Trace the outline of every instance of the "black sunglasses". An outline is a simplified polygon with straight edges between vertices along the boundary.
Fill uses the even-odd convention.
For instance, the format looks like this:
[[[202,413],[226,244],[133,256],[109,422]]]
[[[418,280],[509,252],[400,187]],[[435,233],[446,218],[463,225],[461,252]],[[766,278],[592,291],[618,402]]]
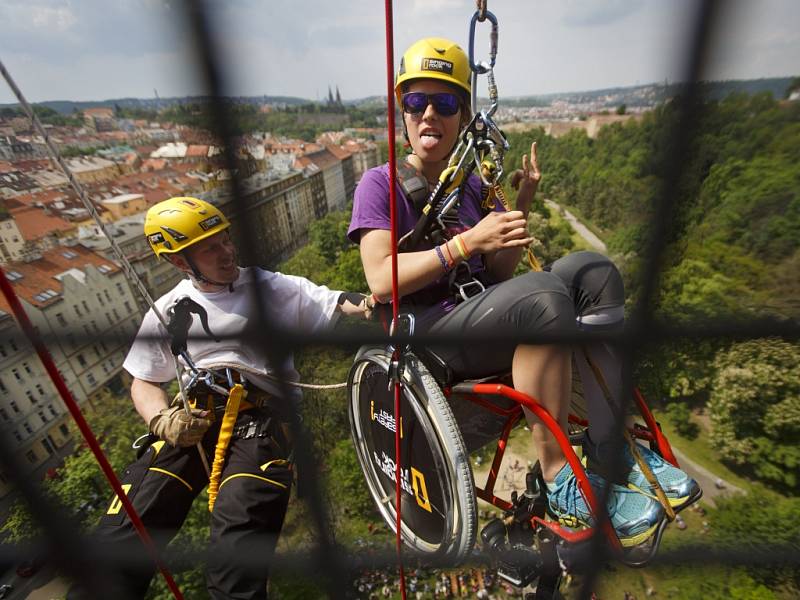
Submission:
[[[424,112],[429,104],[432,104],[437,113],[442,116],[451,116],[456,114],[460,108],[460,104],[458,96],[453,93],[442,93],[428,94],[420,92],[410,92],[402,95],[402,103],[404,111],[410,114],[416,115]]]

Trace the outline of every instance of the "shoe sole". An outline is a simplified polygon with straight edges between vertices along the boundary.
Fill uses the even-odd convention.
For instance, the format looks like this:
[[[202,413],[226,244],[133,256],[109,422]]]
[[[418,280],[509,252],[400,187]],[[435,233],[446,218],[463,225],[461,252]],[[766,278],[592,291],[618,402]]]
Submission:
[[[652,537],[654,533],[658,530],[664,520],[662,520],[641,533],[628,537],[620,537],[619,532],[615,531],[623,548],[628,548],[638,546],[642,544]],[[588,528],[592,528],[592,525],[571,515],[567,518],[563,517],[557,517],[559,524],[566,527],[576,529],[576,525]]]

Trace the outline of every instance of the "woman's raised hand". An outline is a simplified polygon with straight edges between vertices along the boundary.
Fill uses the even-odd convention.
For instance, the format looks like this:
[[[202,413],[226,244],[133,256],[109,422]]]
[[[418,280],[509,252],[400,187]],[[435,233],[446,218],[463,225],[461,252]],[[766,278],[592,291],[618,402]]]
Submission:
[[[522,168],[515,171],[512,176],[510,182],[513,188],[519,191],[517,202],[517,208],[526,212],[530,209],[530,205],[537,190],[542,175],[538,164],[537,147],[537,143],[533,142],[531,146],[530,162],[527,155],[523,155],[522,160]]]
[[[525,216],[521,211],[498,212],[492,211],[473,228],[460,235],[465,241],[471,254],[488,254],[506,248],[520,247],[529,245],[533,240],[528,235]]]

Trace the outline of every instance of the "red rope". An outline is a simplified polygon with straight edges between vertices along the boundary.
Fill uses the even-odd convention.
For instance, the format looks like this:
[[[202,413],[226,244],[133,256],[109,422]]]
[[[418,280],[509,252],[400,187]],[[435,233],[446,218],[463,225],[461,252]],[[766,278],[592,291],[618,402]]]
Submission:
[[[393,322],[397,323],[399,312],[399,295],[397,253],[396,183],[395,122],[393,39],[393,17],[391,0],[385,0],[387,83],[389,178],[389,190],[392,258],[392,290]],[[405,600],[406,596],[404,571],[402,558],[401,481],[401,449],[400,445],[401,421],[401,382],[396,380],[394,389],[395,439],[396,544],[398,560],[401,598]],[[399,358],[398,344],[395,344],[394,361]]]
[[[145,547],[164,578],[174,597],[178,600],[184,599],[171,574],[161,560],[153,542],[139,516],[128,498],[88,424],[82,414],[70,391],[67,387],[52,358],[24,310],[12,286],[6,277],[4,269],[0,266],[0,287],[10,306],[18,323],[36,351],[59,394],[73,417],[87,444],[93,453],[103,472],[124,507]]]

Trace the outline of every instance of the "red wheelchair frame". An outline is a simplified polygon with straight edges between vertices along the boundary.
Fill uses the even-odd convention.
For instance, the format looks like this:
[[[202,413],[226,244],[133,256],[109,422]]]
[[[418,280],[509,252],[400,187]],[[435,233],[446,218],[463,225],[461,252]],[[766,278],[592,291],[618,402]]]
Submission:
[[[575,474],[579,487],[593,515],[601,517],[596,521],[600,525],[612,549],[621,551],[620,541],[588,480],[584,468],[574,450],[567,434],[563,432],[554,418],[533,398],[499,381],[480,382],[464,382],[443,388],[443,392],[448,399],[455,394],[463,395],[466,399],[506,419],[484,487],[475,486],[476,496],[498,508],[507,511],[513,508],[513,504],[494,495],[494,489],[511,430],[524,416],[523,407],[528,408],[542,421],[555,438]],[[663,458],[676,467],[680,468],[668,441],[663,434],[639,389],[634,387],[633,398],[647,427],[639,426],[627,429],[632,438],[644,440],[654,445]],[[593,527],[576,531],[563,527],[557,523],[533,516],[530,523],[534,526],[544,526],[569,544],[586,541],[597,533]],[[485,396],[500,396],[515,402],[516,406],[505,408],[497,406],[486,400]],[[587,420],[570,413],[568,417],[568,422],[584,427],[588,426]]]

